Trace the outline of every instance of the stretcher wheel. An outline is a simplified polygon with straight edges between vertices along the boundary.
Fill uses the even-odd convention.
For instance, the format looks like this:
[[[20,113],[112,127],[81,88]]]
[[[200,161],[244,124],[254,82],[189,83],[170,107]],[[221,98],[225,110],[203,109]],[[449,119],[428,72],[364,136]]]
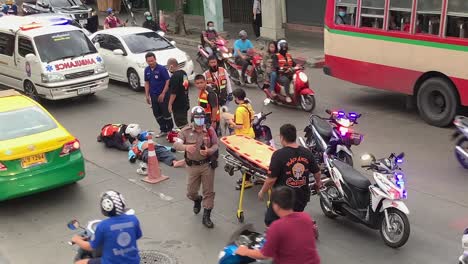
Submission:
[[[245,213],[241,212],[237,214],[237,216],[239,223],[244,223],[244,214]]]

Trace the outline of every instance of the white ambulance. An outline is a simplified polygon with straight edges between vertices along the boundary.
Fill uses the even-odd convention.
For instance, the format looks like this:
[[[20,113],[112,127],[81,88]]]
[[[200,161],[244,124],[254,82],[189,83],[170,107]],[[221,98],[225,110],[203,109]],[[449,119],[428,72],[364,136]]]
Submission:
[[[102,59],[95,47],[82,30],[74,26],[70,25],[70,21],[66,19],[53,19],[48,20],[14,16],[2,16],[0,20],[0,84],[21,90],[27,95],[36,100],[43,98],[50,100],[57,100],[79,96],[91,95],[108,87],[109,78]]]

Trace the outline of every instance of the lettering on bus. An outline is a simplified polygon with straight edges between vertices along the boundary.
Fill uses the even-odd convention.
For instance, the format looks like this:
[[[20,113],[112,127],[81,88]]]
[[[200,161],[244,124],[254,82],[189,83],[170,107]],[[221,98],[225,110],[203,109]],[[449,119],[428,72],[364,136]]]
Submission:
[[[74,68],[89,65],[96,64],[96,62],[94,58],[90,58],[88,59],[84,59],[67,62],[63,63],[55,64],[55,69],[56,71]]]

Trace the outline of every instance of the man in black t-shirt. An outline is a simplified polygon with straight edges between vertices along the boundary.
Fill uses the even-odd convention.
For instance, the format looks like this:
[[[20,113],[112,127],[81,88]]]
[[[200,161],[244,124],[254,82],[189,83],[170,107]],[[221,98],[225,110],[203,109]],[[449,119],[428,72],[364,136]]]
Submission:
[[[305,208],[310,199],[309,175],[313,174],[318,187],[321,188],[322,184],[320,170],[313,157],[310,151],[296,143],[297,132],[295,127],[290,124],[285,124],[280,129],[280,138],[283,148],[274,152],[271,158],[270,165],[270,172],[262,188],[258,194],[259,199],[263,199],[264,194],[272,187],[287,186],[293,189],[296,194],[296,201],[293,209],[297,212],[302,212]],[[270,203],[265,216],[265,223],[268,227],[274,221],[280,218],[274,212]]]
[[[179,128],[185,127],[188,123],[187,117],[190,106],[188,94],[189,83],[188,78],[186,72],[178,68],[178,63],[176,59],[172,58],[168,60],[167,68],[172,74],[170,79],[169,84],[170,97],[168,107],[169,112],[173,114],[175,125]]]

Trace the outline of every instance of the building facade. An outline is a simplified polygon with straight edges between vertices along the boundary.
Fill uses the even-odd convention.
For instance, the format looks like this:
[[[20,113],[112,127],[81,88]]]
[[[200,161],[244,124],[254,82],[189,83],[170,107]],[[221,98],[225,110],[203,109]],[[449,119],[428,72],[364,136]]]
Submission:
[[[285,0],[286,8],[286,22],[290,24],[296,24],[308,26],[318,26],[322,27],[324,24],[324,18],[325,12],[326,0]]]

